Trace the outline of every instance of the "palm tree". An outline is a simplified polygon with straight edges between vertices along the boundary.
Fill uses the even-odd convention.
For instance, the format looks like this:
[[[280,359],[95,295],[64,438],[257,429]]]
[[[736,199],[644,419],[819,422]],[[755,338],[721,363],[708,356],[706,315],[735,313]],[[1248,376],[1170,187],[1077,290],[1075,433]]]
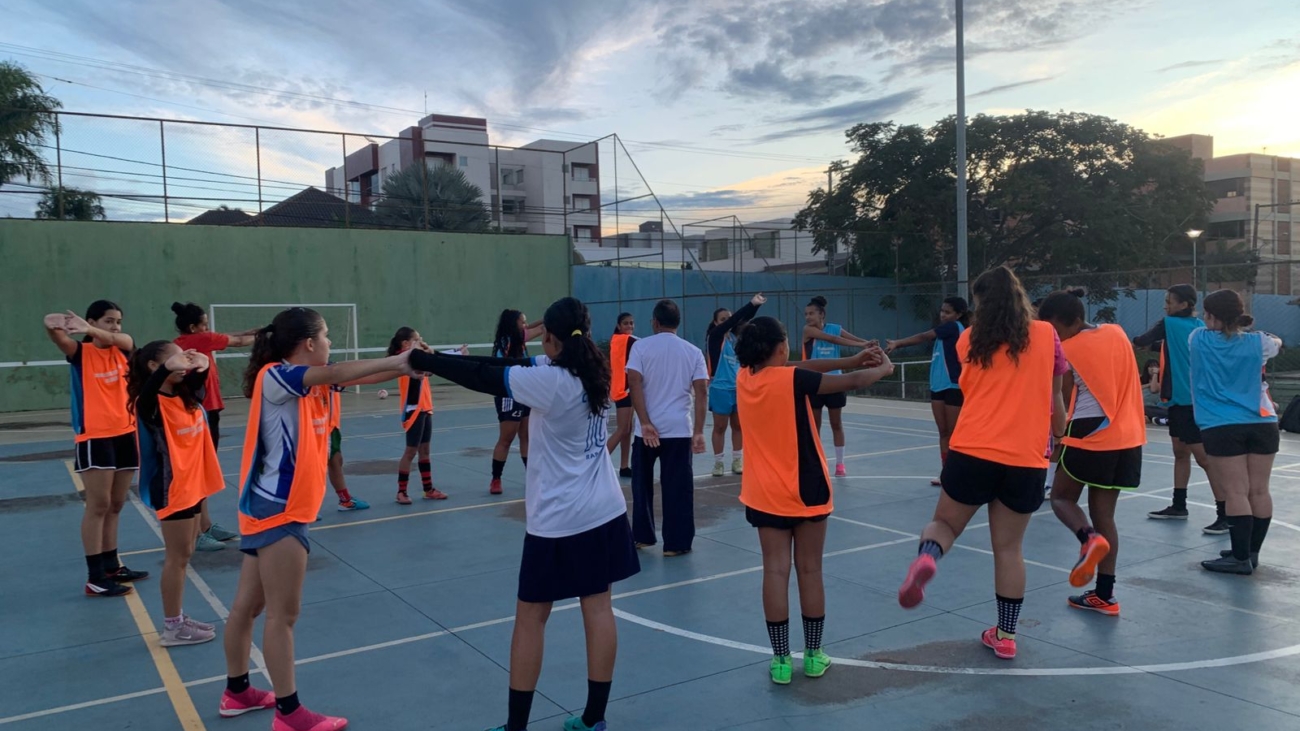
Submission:
[[[0,61],[0,186],[20,176],[30,179],[48,180],[49,170],[39,150],[45,143],[46,135],[56,130],[58,122],[55,111],[62,106],[57,99],[46,94],[33,75],[17,64],[7,61]]]
[[[483,202],[483,191],[471,182],[460,169],[448,166],[435,167],[417,164],[390,175],[382,182],[383,199],[376,205],[375,212],[387,223],[396,227],[420,230],[470,232],[487,231],[491,220],[490,212]]]
[[[98,220],[107,220],[101,197],[95,192],[67,187],[60,188],[55,187],[47,190],[39,201],[35,216],[37,219],[89,221]]]

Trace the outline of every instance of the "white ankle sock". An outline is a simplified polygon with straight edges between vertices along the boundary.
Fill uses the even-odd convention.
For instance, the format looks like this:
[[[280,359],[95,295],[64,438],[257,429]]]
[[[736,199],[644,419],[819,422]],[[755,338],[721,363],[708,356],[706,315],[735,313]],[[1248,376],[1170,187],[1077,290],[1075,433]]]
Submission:
[[[842,465],[844,462],[844,446],[835,446],[835,450],[836,460],[837,465]]]

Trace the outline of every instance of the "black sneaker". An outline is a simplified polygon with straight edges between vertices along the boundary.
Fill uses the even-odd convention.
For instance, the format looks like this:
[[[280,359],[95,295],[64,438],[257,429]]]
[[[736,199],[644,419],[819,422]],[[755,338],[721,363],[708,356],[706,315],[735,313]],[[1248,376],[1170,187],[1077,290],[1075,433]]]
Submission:
[[[89,581],[85,584],[84,591],[86,596],[109,597],[125,596],[133,591],[132,587],[118,583],[110,579],[105,578],[93,581]]]
[[[1207,526],[1203,527],[1203,533],[1211,535],[1224,535],[1228,534],[1230,530],[1230,526],[1225,517],[1218,517],[1215,522]]]
[[[149,572],[145,571],[132,570],[123,565],[115,571],[107,573],[106,578],[112,581],[119,582],[131,582],[145,579],[149,577]]]
[[[1147,513],[1149,519],[1166,520],[1186,520],[1189,514],[1187,508],[1178,508],[1171,505],[1164,509]]]
[[[1248,560],[1239,560],[1230,556],[1211,560],[1202,561],[1201,564],[1204,569],[1214,572],[1242,575],[1251,575],[1253,571],[1252,563]]]
[[[1252,568],[1257,569],[1259,565],[1259,554],[1254,552],[1249,554],[1249,558]],[[1231,549],[1221,550],[1220,555],[1223,558],[1228,558],[1233,556],[1233,553]]]
[[[633,476],[633,472],[631,468],[621,468],[619,471],[619,477],[623,479],[631,479]]]

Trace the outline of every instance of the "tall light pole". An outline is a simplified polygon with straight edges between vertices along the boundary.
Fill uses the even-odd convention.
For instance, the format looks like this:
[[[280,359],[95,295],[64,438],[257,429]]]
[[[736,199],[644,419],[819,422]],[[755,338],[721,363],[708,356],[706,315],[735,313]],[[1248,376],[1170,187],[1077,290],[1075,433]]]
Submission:
[[[969,267],[967,245],[967,180],[966,135],[964,60],[964,15],[963,0],[955,0],[957,109],[956,124],[956,170],[957,174],[956,193],[956,234],[958,295],[968,299]]]
[[[1192,244],[1192,255],[1193,279],[1199,297],[1201,291],[1199,270],[1197,266],[1198,238],[1203,234],[1203,230],[1190,229],[1185,232]]]

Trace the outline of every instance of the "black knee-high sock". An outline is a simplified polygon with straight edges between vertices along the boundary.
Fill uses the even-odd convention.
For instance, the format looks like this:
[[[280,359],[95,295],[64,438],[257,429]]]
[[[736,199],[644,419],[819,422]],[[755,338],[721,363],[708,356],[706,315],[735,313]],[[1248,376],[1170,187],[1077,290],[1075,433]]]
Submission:
[[[1076,536],[1081,544],[1085,544],[1092,535],[1096,532],[1093,527],[1089,525],[1076,532]]]
[[[432,490],[433,486],[431,478],[431,462],[427,461],[421,461],[417,464],[420,472],[423,488],[426,491]]]
[[[530,714],[534,691],[522,691],[511,688],[509,692],[508,709],[508,719],[506,725],[506,731],[525,731]]]
[[[528,457],[526,456],[522,456],[521,454],[521,461],[522,461],[525,468],[527,468],[528,462]]]
[[[403,472],[399,471],[398,476],[398,491],[404,493],[408,491],[409,477],[409,472]]]
[[[1173,492],[1173,507],[1186,510],[1187,505],[1187,488],[1175,488]]]
[[[88,574],[88,581],[92,583],[96,582],[104,578],[104,573],[101,558],[101,554],[85,555]]]
[[[582,716],[582,723],[589,728],[593,728],[601,721],[605,720],[605,714],[612,683],[612,681],[606,682],[596,681],[588,679],[588,695],[586,707]]]
[[[1226,501],[1216,501],[1216,519],[1222,519],[1226,517]]]
[[[1023,603],[1023,597],[1015,598],[1010,598],[995,594],[998,611],[998,630],[1006,635],[1015,636],[1019,616]]]
[[[118,557],[118,551],[116,548],[99,554],[102,565],[102,570],[105,575],[113,574],[121,568],[121,564]]]
[[[1253,520],[1253,527],[1250,542],[1250,554],[1255,555],[1259,553],[1268,532],[1271,522],[1271,516],[1263,518],[1255,517]]]
[[[1110,574],[1098,573],[1096,578],[1095,593],[1097,597],[1108,601],[1112,599],[1114,594],[1115,574]]]
[[[1248,560],[1255,520],[1251,514],[1238,516],[1227,516],[1231,540],[1232,553],[1234,558],[1241,561]]]
[[[492,462],[491,474],[493,480],[497,480],[501,479],[506,462],[507,461],[493,459]]]
[[[245,692],[251,685],[249,672],[236,677],[227,676],[227,690],[233,694],[239,694]]]
[[[942,557],[943,551],[939,544],[932,540],[925,540],[920,545],[918,551],[918,555],[923,554],[927,554],[931,556],[937,561]]]
[[[825,616],[813,618],[802,614],[803,627],[806,650],[816,650],[821,649],[823,631],[825,620]]]
[[[789,621],[787,620],[776,622],[769,621],[766,623],[774,656],[782,657],[790,655],[789,640]]]

